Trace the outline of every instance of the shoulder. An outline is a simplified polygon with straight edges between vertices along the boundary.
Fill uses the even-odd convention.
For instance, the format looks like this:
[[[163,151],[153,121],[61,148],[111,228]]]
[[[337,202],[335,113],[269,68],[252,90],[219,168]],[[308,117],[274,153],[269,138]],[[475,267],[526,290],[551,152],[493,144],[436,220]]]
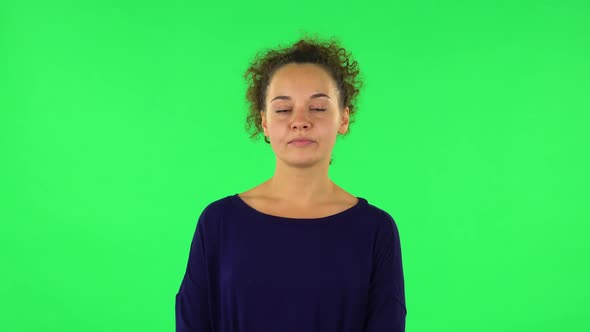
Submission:
[[[218,198],[214,200],[207,204],[203,210],[203,212],[214,215],[220,214],[227,210],[230,206],[233,203],[231,202],[232,196],[230,195],[224,197]]]
[[[398,233],[398,226],[394,218],[385,208],[371,204],[372,203],[367,203],[366,209],[364,210],[366,214],[367,220],[371,221],[378,230],[388,233]]]
[[[206,227],[210,227],[210,225],[217,224],[227,213],[231,213],[233,210],[232,196],[229,195],[224,197],[216,199],[207,203],[200,213],[197,225],[197,227],[203,228]]]

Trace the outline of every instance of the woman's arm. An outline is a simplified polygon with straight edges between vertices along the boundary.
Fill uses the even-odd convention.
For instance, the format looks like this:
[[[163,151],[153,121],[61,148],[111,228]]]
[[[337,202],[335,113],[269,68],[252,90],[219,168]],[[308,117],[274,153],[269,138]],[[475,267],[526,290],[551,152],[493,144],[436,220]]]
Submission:
[[[371,284],[369,292],[369,305],[367,319],[364,332],[404,332],[407,312],[405,302],[404,280],[400,239],[398,229],[395,222],[392,217],[388,215],[388,227],[377,234],[374,263]]]
[[[196,230],[192,240],[186,270],[178,292],[176,295],[175,310],[176,332],[207,332],[211,331],[208,278],[205,250],[203,238],[204,218],[204,213],[202,213],[197,224]]]

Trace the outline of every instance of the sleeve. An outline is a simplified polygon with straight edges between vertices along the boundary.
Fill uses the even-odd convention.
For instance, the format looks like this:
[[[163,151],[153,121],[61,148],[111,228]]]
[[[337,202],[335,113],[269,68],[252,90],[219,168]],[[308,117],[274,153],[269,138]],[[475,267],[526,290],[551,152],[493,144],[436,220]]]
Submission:
[[[378,231],[376,235],[373,268],[369,292],[367,319],[364,332],[404,332],[407,312],[405,300],[404,279],[402,261],[401,244],[398,229],[394,219],[386,212],[388,221],[385,228]]]
[[[187,265],[178,293],[176,294],[175,307],[176,332],[209,332],[211,328],[209,299],[208,278],[204,233],[205,209],[200,217],[191,243]]]

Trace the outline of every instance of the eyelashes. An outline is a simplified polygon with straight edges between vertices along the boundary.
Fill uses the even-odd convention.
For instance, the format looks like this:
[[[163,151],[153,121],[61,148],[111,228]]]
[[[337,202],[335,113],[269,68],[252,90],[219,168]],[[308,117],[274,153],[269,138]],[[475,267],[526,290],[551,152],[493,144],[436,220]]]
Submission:
[[[290,111],[291,110],[278,110],[274,112],[278,113],[282,113]],[[321,111],[322,111],[322,112],[326,110],[327,109],[313,109],[311,110]]]

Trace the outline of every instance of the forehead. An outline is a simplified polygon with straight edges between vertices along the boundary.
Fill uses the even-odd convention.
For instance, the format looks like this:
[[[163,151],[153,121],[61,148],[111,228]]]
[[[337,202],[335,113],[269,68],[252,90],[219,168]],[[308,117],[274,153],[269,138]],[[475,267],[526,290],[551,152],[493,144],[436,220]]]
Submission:
[[[272,94],[293,94],[297,92],[304,94],[311,94],[317,92],[323,92],[332,96],[335,92],[335,84],[329,73],[319,65],[306,63],[291,63],[281,67],[273,74],[268,87],[268,97],[272,98]]]

